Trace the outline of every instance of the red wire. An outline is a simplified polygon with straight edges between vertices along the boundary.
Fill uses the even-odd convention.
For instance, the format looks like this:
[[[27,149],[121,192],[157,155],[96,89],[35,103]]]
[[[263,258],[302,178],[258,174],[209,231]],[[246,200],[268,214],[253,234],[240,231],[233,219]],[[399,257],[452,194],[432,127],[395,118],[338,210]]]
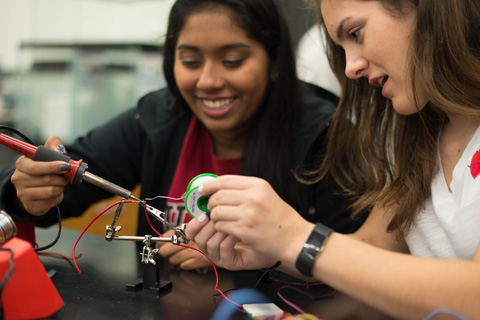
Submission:
[[[37,255],[41,255],[50,256],[56,258],[61,258],[67,260],[73,260],[73,257],[69,257],[60,253],[56,252],[42,251],[44,252],[37,252]],[[81,257],[82,255],[82,253],[79,254],[79,255],[75,257],[77,259]]]
[[[243,306],[239,304],[238,304],[230,299],[219,289],[218,288],[219,279],[218,272],[214,264],[211,260],[207,258],[211,264],[215,273],[216,278],[216,282],[214,290],[218,292],[228,301],[240,308],[243,308]],[[145,210],[146,217],[147,221],[154,232],[155,232],[161,237],[163,237],[153,226],[150,221],[148,215],[147,211]],[[199,252],[206,257],[204,253],[200,250],[196,248],[182,244],[179,244],[179,246],[195,250]]]
[[[74,265],[78,273],[81,274],[81,272],[78,266],[76,261],[75,250],[78,243],[81,238],[91,225],[101,216],[107,211],[113,207],[121,203],[123,201],[119,201],[112,204],[104,210],[97,215],[86,227],[79,236],[75,242],[72,251],[72,256]],[[216,281],[214,290],[218,292],[228,301],[240,308],[243,308],[243,306],[233,301],[226,296],[218,287],[219,279],[217,270],[214,264],[211,260],[207,258],[211,264],[214,270],[216,278]],[[153,226],[150,221],[147,211],[145,210],[146,217],[147,221],[154,232],[155,232],[161,237],[163,237]],[[179,244],[180,246],[198,251],[199,252],[206,257],[204,253],[200,250],[196,248],[181,244]],[[139,202],[132,200],[126,200],[125,203]]]
[[[237,303],[230,299],[219,289],[218,290],[219,279],[218,272],[214,264],[211,260],[207,258],[211,264],[215,273],[216,277],[216,282],[214,290],[218,292],[228,301],[240,308],[243,309],[243,306]],[[205,256],[205,255],[202,251],[197,248],[191,247],[186,245],[180,244],[180,246],[198,251],[199,252]]]
[[[42,255],[51,257],[59,259],[65,259],[73,268],[75,267],[71,260],[75,259],[73,257],[69,257],[60,253],[54,252],[43,251],[41,252],[37,252],[37,255]],[[81,257],[82,255],[82,253],[79,254],[79,255],[75,257],[77,259]]]
[[[81,272],[77,264],[75,254],[76,245],[84,234],[93,223],[94,222],[102,215],[111,208],[121,203],[123,201],[119,201],[114,203],[98,214],[87,226],[78,237],[73,246],[72,252],[73,262],[76,269],[79,274],[81,274]],[[126,200],[123,202],[128,203],[137,202],[139,201],[130,200]]]
[[[145,211],[146,218],[148,223],[153,231],[159,235],[159,237],[163,237],[163,235],[158,232],[154,227],[151,222],[149,218],[149,216],[145,208],[144,212]]]

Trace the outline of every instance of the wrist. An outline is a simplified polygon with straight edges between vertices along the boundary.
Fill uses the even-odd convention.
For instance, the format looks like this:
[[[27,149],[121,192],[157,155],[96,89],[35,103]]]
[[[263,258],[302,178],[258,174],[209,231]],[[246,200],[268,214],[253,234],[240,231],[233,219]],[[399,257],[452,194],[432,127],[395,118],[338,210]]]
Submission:
[[[279,250],[271,255],[274,258],[294,266],[297,258],[300,253],[304,243],[306,242],[310,234],[315,227],[315,224],[311,222],[302,219],[299,224],[293,224],[293,222],[291,226],[291,230],[286,230],[282,239],[284,241],[276,243],[275,248]]]

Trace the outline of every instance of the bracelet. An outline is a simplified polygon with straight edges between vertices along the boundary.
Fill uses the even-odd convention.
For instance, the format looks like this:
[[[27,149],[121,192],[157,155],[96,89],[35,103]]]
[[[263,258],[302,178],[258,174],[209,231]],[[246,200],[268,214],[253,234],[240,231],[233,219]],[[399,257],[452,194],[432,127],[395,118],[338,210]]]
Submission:
[[[323,245],[326,239],[333,231],[333,230],[318,222],[307,240],[304,244],[302,249],[296,261],[295,267],[304,275],[310,277],[312,276],[312,270],[317,254],[323,250]]]

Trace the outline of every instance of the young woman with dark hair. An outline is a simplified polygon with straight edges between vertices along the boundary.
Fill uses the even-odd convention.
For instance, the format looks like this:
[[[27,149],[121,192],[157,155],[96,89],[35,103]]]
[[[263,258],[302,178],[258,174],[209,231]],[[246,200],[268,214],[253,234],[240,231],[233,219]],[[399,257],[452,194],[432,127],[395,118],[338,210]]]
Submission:
[[[357,229],[361,221],[354,221],[344,214],[348,199],[339,195],[340,190],[331,178],[308,186],[295,181],[293,171],[298,167],[309,167],[318,162],[325,150],[326,133],[338,99],[319,87],[299,82],[296,77],[293,49],[286,20],[279,5],[273,0],[177,0],[171,9],[164,49],[164,71],[168,84],[167,88],[148,94],[139,100],[138,105],[66,147],[69,156],[74,159],[83,159],[89,166],[89,171],[127,189],[141,185],[141,200],[158,196],[182,197],[191,179],[201,173],[251,175],[261,177],[271,183],[279,194],[309,221],[322,222],[340,232],[350,232]],[[16,219],[35,220],[39,226],[46,226],[56,222],[56,212],[53,208],[58,204],[64,216],[80,216],[91,204],[112,195],[107,192],[87,183],[66,186],[67,182],[61,173],[69,167],[60,162],[41,163],[22,157],[15,165],[1,174],[1,207]],[[198,252],[169,244],[160,247],[160,255],[184,269],[210,267],[209,261]],[[177,225],[190,220],[183,201],[157,199],[148,203],[165,212],[170,223]],[[141,210],[138,222],[138,235],[154,234]],[[44,145],[56,150],[61,143],[59,137],[50,137]],[[153,221],[156,228],[161,229],[159,221]]]

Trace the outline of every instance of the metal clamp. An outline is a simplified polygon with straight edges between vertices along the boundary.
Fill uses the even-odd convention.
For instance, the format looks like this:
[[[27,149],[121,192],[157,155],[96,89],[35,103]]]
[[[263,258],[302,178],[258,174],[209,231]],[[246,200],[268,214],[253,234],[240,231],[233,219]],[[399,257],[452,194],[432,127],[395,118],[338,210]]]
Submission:
[[[144,236],[116,236],[112,239],[115,240],[141,241],[145,244],[141,253],[140,254],[142,258],[141,261],[145,264],[151,264],[155,265],[156,263],[154,257],[154,255],[158,253],[159,249],[152,249],[152,243],[159,242],[171,243],[177,245],[181,243],[185,243],[185,240],[182,235],[180,237],[176,234],[169,237],[153,237],[148,234]],[[188,242],[188,238],[186,241]]]
[[[117,222],[120,216],[122,210],[125,203],[125,199],[123,198],[122,197],[122,201],[117,208],[115,212],[114,218],[111,225],[107,225],[106,228],[106,233],[105,238],[108,242],[112,241],[115,236],[115,234],[121,230],[121,226],[114,227]]]
[[[166,220],[166,214],[163,212],[147,204],[144,204],[144,206],[145,210],[153,216],[159,221],[163,224],[167,226],[169,229],[174,230],[175,236],[177,237],[177,241],[172,243],[176,244],[180,243],[187,244],[189,243],[189,239],[187,237],[185,232],[186,228],[186,224],[183,224],[179,226],[176,226],[170,223]]]

